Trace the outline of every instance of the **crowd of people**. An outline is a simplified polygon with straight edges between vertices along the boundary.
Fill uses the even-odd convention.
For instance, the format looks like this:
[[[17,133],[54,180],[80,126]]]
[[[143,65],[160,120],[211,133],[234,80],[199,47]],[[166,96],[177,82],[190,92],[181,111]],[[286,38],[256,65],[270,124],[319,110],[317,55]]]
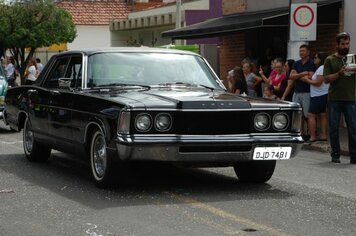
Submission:
[[[9,86],[13,87],[16,86],[21,85],[15,80],[19,77],[20,71],[20,67],[16,63],[13,57],[11,56],[6,56],[5,60],[2,61],[4,61],[3,66]],[[43,66],[40,59],[38,58],[30,58],[27,65],[24,76],[24,80],[26,85],[30,85],[34,83],[41,72],[43,68]]]
[[[331,147],[331,152],[332,162],[340,163],[340,151],[339,130],[341,114],[344,115],[348,130],[349,144],[350,163],[356,164],[356,80],[355,75],[356,69],[348,69],[345,58],[349,52],[350,42],[350,35],[345,32],[336,35],[336,46],[337,52],[329,56],[323,52],[316,52],[313,58],[310,57],[310,49],[308,45],[304,44],[300,46],[299,51],[300,59],[296,61],[292,60],[285,61],[281,58],[276,58],[272,60],[269,70],[259,65],[258,71],[253,60],[243,59],[241,65],[234,68],[228,72],[228,90],[233,93],[255,97],[263,96],[264,98],[285,100],[299,103],[303,109],[304,122],[302,122],[301,133],[305,141],[309,143],[328,140],[327,131],[329,127],[329,139]]]

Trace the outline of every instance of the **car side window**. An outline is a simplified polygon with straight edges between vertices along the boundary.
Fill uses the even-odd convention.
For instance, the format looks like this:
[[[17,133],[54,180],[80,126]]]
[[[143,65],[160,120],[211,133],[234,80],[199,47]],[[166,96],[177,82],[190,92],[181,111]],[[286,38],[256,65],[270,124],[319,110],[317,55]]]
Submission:
[[[71,79],[70,80],[70,87],[73,88],[80,88],[82,84],[82,57],[80,56],[73,56],[70,61],[67,69],[65,78]]]
[[[45,84],[44,87],[49,88],[59,88],[60,86],[60,84],[59,84],[61,80],[65,79],[65,77],[66,67],[68,63],[69,57],[62,57],[64,58],[59,58],[54,64],[49,74]]]

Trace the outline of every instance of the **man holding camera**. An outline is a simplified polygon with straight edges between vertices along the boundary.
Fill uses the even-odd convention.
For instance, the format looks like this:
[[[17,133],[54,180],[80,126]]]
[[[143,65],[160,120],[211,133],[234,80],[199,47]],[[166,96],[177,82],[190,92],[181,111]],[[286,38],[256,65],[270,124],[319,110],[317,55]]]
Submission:
[[[350,34],[343,32],[336,35],[337,52],[327,57],[324,66],[324,75],[326,83],[330,83],[328,99],[329,127],[329,132],[332,162],[336,163],[340,163],[340,151],[339,128],[341,113],[343,113],[346,121],[348,131],[350,162],[352,164],[356,164],[356,80],[355,75],[356,69],[349,66],[346,62],[346,57],[349,53],[350,43]]]

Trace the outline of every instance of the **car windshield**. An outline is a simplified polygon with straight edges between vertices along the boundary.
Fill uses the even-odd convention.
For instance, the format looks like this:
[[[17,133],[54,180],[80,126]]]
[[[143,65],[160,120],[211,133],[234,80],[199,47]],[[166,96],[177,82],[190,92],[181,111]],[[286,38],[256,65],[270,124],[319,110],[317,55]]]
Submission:
[[[178,84],[203,86],[216,89],[222,89],[207,65],[201,57],[193,55],[166,53],[118,53],[100,53],[89,56],[88,61],[88,79],[87,87],[89,88],[116,85],[147,85],[151,86],[156,85],[167,85]]]

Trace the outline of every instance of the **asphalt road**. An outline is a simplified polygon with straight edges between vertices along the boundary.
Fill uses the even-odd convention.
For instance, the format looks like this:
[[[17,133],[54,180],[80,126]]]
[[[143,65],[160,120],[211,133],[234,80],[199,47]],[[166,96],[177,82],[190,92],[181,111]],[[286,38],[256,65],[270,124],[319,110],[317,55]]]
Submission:
[[[8,236],[17,235],[89,235],[93,236],[106,235],[262,235],[356,235],[356,165],[350,165],[347,157],[342,157],[342,164],[330,163],[328,154],[306,151],[302,151],[295,159],[278,162],[274,176],[266,185],[251,185],[239,183],[232,168],[191,169],[148,165],[137,167],[131,171],[127,186],[104,190],[97,189],[91,181],[88,166],[66,154],[55,152],[47,163],[39,164],[27,162],[23,154],[22,143],[22,133],[12,133],[0,123],[0,235]]]

